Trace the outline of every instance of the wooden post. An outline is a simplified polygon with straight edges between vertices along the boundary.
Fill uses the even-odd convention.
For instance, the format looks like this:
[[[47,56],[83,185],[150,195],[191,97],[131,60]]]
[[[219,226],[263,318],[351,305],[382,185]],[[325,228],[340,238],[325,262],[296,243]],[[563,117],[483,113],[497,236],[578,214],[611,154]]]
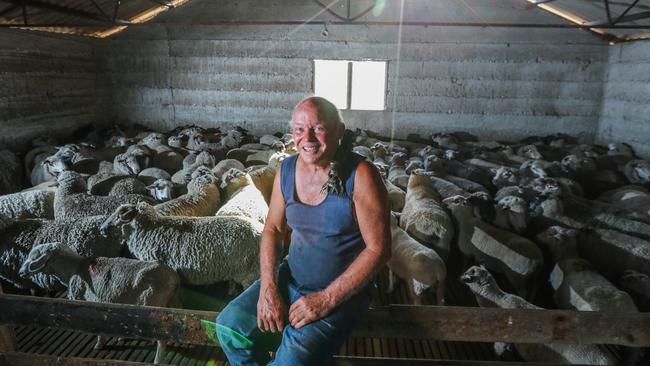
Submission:
[[[0,326],[0,352],[14,352],[17,348],[16,344],[16,340],[14,332],[10,327],[4,326]],[[0,296],[4,293],[1,285],[0,284]],[[0,306],[0,310],[2,309]]]

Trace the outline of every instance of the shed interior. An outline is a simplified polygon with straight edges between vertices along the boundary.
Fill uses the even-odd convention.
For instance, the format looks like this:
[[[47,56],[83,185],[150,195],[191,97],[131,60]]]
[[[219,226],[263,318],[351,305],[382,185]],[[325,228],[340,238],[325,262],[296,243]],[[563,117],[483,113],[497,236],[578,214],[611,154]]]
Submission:
[[[384,105],[383,110],[341,109],[347,128],[388,139],[428,141],[433,133],[469,132],[482,140],[517,141],[533,136],[568,134],[587,144],[627,143],[640,158],[650,159],[650,0],[275,0],[271,1],[157,0],[118,1],[112,0],[0,0],[0,148],[24,153],[34,146],[34,140],[53,138],[63,143],[81,131],[118,125],[139,126],[163,133],[187,125],[226,130],[238,125],[256,136],[288,132],[292,109],[299,100],[314,93],[315,60],[386,61]],[[57,330],[21,325],[14,328],[21,352],[54,356],[99,358],[152,363],[155,346],[150,342],[110,338],[108,351],[92,350],[92,336],[71,330]],[[342,349],[339,356],[452,360],[501,362],[521,359],[497,359],[490,343],[354,337]],[[172,345],[172,364],[226,365],[223,354],[208,347],[188,347]],[[448,306],[477,306],[471,292],[456,280],[461,273],[450,270],[447,289]],[[403,283],[394,294],[375,293],[378,306],[411,303]],[[429,294],[423,305],[435,305],[435,298]],[[336,364],[351,365],[356,361],[341,358]],[[638,247],[650,261],[650,247]],[[608,349],[619,355],[622,342]],[[386,286],[387,273],[381,273],[379,283]],[[642,235],[645,244],[650,237],[650,230]],[[648,321],[646,307],[639,316]],[[644,332],[644,347],[650,339]]]

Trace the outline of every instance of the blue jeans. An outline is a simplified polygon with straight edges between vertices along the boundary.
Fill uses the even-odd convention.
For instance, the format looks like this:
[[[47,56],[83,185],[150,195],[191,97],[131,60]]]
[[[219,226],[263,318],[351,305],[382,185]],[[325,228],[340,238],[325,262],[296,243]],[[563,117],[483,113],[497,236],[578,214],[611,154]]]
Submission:
[[[367,289],[355,295],[337,307],[326,317],[297,329],[286,323],[280,339],[280,334],[262,333],[257,326],[257,304],[259,296],[260,284],[258,280],[225,307],[216,319],[216,323],[234,330],[245,336],[254,343],[251,347],[244,348],[234,347],[229,340],[227,335],[217,331],[220,344],[232,366],[274,365],[281,366],[306,365],[304,366],[325,365],[341,347],[367,309],[370,302],[370,293]],[[314,291],[297,285],[290,275],[288,265],[284,261],[280,266],[278,278],[278,287],[287,307],[301,297]],[[276,350],[275,358],[271,363],[269,352]]]

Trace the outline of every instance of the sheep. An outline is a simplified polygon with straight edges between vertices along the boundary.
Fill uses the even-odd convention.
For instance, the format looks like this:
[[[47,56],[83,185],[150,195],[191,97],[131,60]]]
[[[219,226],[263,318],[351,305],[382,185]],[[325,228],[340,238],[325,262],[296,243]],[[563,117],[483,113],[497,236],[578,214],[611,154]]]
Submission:
[[[369,147],[364,146],[360,145],[362,146],[354,146],[352,150],[354,152],[360,155],[365,157],[368,161],[372,162],[374,159],[374,155],[372,151]]]
[[[528,362],[542,362],[603,365],[615,365],[618,361],[611,353],[597,345],[538,344],[523,344],[515,343],[515,347],[521,356]],[[528,309],[541,310],[542,308],[531,303],[518,296],[507,293],[501,290],[492,276],[484,267],[472,266],[459,279],[466,284],[474,294],[480,306],[485,307],[498,307],[506,309]]]
[[[171,178],[171,181],[177,184],[185,185],[191,180],[191,176],[194,171],[200,167],[214,168],[215,164],[215,159],[213,155],[206,151],[203,151],[197,154],[194,152],[187,156],[183,164],[184,168],[174,173]]]
[[[158,202],[165,202],[170,200],[175,197],[175,187],[174,183],[169,180],[159,179],[146,187],[149,191],[149,194]]]
[[[623,172],[631,184],[635,184],[646,185],[650,183],[650,163],[644,160],[636,159],[638,160],[630,160],[625,166]]]
[[[150,167],[141,171],[138,175],[138,179],[147,184],[151,184],[158,179],[171,180],[171,175],[165,170],[160,168],[154,167]]]
[[[575,238],[577,231],[557,226],[553,226],[535,236],[536,241],[548,249],[556,263],[551,273],[549,280],[554,290],[554,299],[559,308],[574,309],[581,311],[615,311],[634,312],[638,311],[631,297],[626,293],[618,289],[600,274],[593,270],[592,265],[578,255],[577,244]]]
[[[180,284],[180,280],[178,274],[166,265],[159,262],[147,262],[131,259],[98,257],[92,258],[80,256],[62,243],[47,243],[34,246],[21,266],[20,274],[24,277],[42,273],[54,276],[68,286],[68,299],[95,302],[113,303],[163,307],[168,306],[175,297]],[[156,365],[162,361],[165,346],[165,342],[159,341],[154,361]],[[101,349],[105,344],[106,339],[102,336],[98,336],[94,349]]]
[[[61,173],[57,179],[59,185],[56,191],[54,201],[54,216],[56,220],[67,219],[80,218],[91,215],[111,214],[120,204],[127,203],[136,203],[140,201],[154,202],[149,196],[134,194],[126,195],[119,197],[94,196],[86,193],[86,185],[80,174],[73,171],[66,171]]]
[[[471,197],[455,196],[443,200],[454,216],[458,227],[458,247],[465,256],[475,258],[478,263],[484,264],[488,268],[497,272],[503,273],[519,294],[533,298],[537,288],[535,280],[543,265],[543,257],[542,253],[535,243],[519,235],[493,226],[474,217],[473,208],[470,202]]]
[[[643,311],[648,311],[650,308],[650,278],[647,274],[632,270],[626,270],[620,278],[620,282],[621,286],[632,294],[636,296],[637,303]]]
[[[493,220],[493,224],[504,230],[509,230],[521,235],[525,234],[527,229],[528,217],[528,204],[523,198],[515,196],[506,196],[497,201],[496,218]]]
[[[425,173],[415,172],[410,176],[406,193],[404,206],[400,220],[400,227],[421,243],[433,249],[445,260],[449,257],[450,244],[454,236],[455,229],[451,219],[440,205],[440,196],[434,189],[429,178]]]
[[[131,195],[143,195],[147,193],[146,185],[141,181],[135,178],[130,177],[126,177],[116,182],[108,193],[108,196],[113,197],[121,197]]]
[[[215,214],[220,204],[220,192],[216,178],[211,175],[201,175],[191,180],[188,184],[188,193],[154,206],[156,213],[161,216],[211,216]]]
[[[599,272],[603,273],[610,278],[620,278],[624,269],[631,269],[642,273],[646,271],[650,268],[650,242],[645,240],[613,230],[603,229],[592,229],[587,231],[586,237],[578,243],[580,253],[587,259],[596,266]]]
[[[390,159],[390,166],[388,172],[388,180],[393,184],[405,190],[408,184],[409,178],[405,171],[405,164],[407,157],[407,155],[403,153],[395,153]]]
[[[255,185],[261,192],[267,202],[270,202],[270,199],[273,187],[273,183],[275,179],[275,175],[277,174],[277,169],[272,166],[263,166],[259,167],[251,167],[247,168],[247,173],[251,176],[252,180]]]
[[[228,171],[233,168],[243,171],[245,170],[245,166],[239,161],[235,159],[225,159],[218,162],[212,169],[212,173],[219,179],[223,181],[223,175]]]
[[[0,196],[0,215],[9,218],[22,219],[31,218],[54,219],[54,191],[42,190],[33,190],[31,191],[14,193]]]
[[[396,186],[386,179],[382,179],[387,189],[390,203],[391,207],[391,211],[398,212],[402,212],[405,203],[405,199],[406,193],[400,188]]]
[[[34,245],[55,241],[63,241],[79,254],[85,256],[97,256],[114,257],[119,255],[122,249],[121,234],[115,230],[110,230],[100,233],[100,226],[107,216],[90,216],[78,219],[57,221],[36,219],[17,220],[0,218],[3,223],[0,227],[0,277],[11,283],[16,287],[29,289],[40,288],[53,291],[59,291],[62,287],[58,281],[39,276],[28,281],[18,276],[18,271],[27,254]]]
[[[242,172],[242,174],[233,175],[228,182],[224,182],[230,186],[229,189],[234,189],[235,185],[239,187],[227,202],[216,212],[216,216],[243,216],[259,222],[265,224],[269,208],[266,200],[261,191],[255,185],[250,175]]]
[[[144,202],[135,205],[129,204],[120,206],[102,225],[102,230],[107,230],[115,226],[121,227],[124,233],[126,244],[134,257],[143,261],[160,260],[178,272],[183,283],[194,285],[212,284],[221,281],[231,280],[246,288],[259,277],[258,259],[259,255],[259,244],[263,226],[256,221],[241,217],[224,216],[195,218],[159,216],[153,207]]]
[[[389,288],[390,293],[394,286],[394,274],[406,281],[410,292],[413,297],[414,304],[418,305],[422,304],[421,296],[424,290],[433,287],[435,291],[437,305],[444,305],[444,287],[447,271],[445,263],[439,255],[432,249],[426,247],[419,243],[398,226],[396,217],[391,214],[391,257],[387,264],[391,272]]]

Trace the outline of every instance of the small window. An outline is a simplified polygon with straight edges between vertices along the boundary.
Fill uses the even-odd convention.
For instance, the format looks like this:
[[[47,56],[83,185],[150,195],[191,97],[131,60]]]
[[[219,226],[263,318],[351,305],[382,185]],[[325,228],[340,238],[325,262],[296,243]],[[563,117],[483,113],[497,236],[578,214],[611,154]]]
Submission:
[[[385,110],[386,81],[386,61],[360,61],[338,60],[314,60],[314,94],[326,98],[334,103],[339,109],[348,110]]]

